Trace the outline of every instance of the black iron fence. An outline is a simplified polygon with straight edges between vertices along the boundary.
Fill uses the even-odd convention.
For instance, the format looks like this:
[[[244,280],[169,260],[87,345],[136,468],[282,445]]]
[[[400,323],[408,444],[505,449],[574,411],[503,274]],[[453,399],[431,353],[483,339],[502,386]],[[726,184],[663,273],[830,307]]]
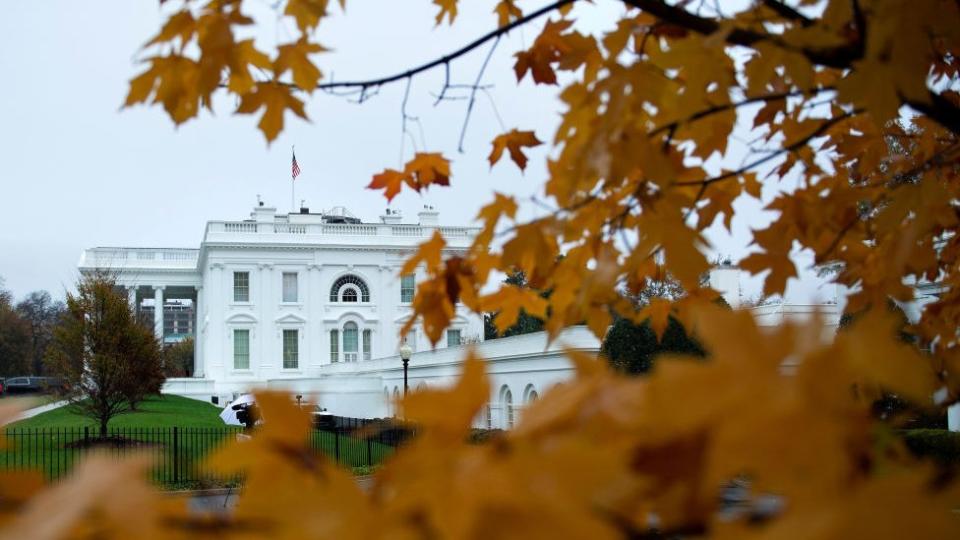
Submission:
[[[207,465],[206,458],[219,448],[244,433],[243,428],[225,427],[211,428],[112,428],[106,437],[100,437],[97,429],[88,427],[72,428],[8,428],[4,431],[5,447],[0,450],[0,470],[39,470],[48,480],[57,480],[67,474],[91,451],[106,452],[119,458],[132,453],[146,453],[153,458],[154,465],[150,472],[151,480],[162,485],[205,484],[216,485],[237,480],[219,476]],[[372,467],[379,464],[410,436],[410,430],[380,421],[348,418],[338,418],[336,425],[312,430],[309,441],[311,448],[347,467]]]

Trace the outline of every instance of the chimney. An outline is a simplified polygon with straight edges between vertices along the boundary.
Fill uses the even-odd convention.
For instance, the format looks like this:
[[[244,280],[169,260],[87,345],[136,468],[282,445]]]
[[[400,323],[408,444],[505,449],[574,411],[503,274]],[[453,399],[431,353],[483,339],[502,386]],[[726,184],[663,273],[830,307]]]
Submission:
[[[419,223],[422,226],[431,226],[436,227],[439,223],[439,212],[434,209],[433,206],[424,205],[423,210],[418,213]]]
[[[402,216],[400,211],[387,208],[384,213],[384,214],[380,216],[381,223],[392,225],[400,224],[402,221]]]
[[[264,206],[261,203],[256,206],[251,214],[251,218],[258,223],[267,222],[273,222],[276,212],[276,208]]]

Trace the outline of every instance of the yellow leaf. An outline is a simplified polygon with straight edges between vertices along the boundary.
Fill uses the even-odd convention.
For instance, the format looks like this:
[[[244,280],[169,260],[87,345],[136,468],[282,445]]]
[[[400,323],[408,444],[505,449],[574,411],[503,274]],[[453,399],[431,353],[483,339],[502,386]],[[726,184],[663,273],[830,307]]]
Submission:
[[[326,51],[326,49],[318,44],[310,43],[304,36],[298,42],[279,46],[277,57],[273,64],[275,75],[278,79],[288,70],[292,71],[294,83],[302,90],[312,93],[321,77],[321,72],[310,59],[308,55]]]
[[[445,15],[448,19],[449,24],[452,24],[458,12],[457,4],[458,0],[433,0],[433,3],[441,9],[436,16],[435,20],[437,25],[440,25]]]
[[[658,341],[662,339],[663,334],[668,326],[670,314],[672,308],[670,300],[662,298],[654,298],[635,316],[635,321],[642,322],[648,319]]]
[[[262,108],[264,111],[258,126],[263,133],[269,143],[275,139],[284,126],[284,112],[288,109],[301,118],[307,119],[303,102],[292,95],[292,91],[289,87],[273,81],[256,83],[255,89],[250,93],[243,95],[236,112],[242,114],[251,114]]]
[[[503,27],[509,24],[513,20],[519,19],[523,15],[521,10],[516,5],[514,0],[500,0],[496,6],[494,11],[498,17],[498,26]]]

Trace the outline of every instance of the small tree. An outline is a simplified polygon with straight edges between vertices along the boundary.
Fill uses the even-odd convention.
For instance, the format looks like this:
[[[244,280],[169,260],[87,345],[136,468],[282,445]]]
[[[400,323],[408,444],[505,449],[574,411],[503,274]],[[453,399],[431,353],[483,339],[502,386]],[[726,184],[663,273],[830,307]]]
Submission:
[[[164,375],[168,377],[192,377],[194,357],[194,349],[195,347],[193,338],[187,338],[182,341],[168,346],[163,350],[163,367]]]
[[[699,342],[687,333],[682,324],[671,316],[661,339],[659,341],[648,320],[638,325],[627,319],[618,316],[604,339],[601,349],[601,353],[613,367],[627,374],[643,374],[651,371],[655,357],[665,353],[683,354],[693,356],[703,357],[705,353]]]
[[[497,331],[496,325],[492,322],[498,313],[484,313],[484,339],[487,340],[513,336],[537,332],[544,330],[544,321],[541,319],[532,315],[521,309],[516,322],[511,326],[501,333]],[[503,281],[503,283],[523,288],[529,288],[526,277],[522,271],[515,271],[509,275]],[[542,297],[546,298],[548,293],[539,293]]]
[[[109,274],[97,273],[82,277],[78,283],[76,294],[67,294],[66,310],[59,324],[54,330],[46,360],[48,372],[62,378],[66,386],[66,396],[75,412],[98,422],[101,437],[106,437],[108,422],[115,416],[131,410],[145,395],[158,392],[163,379],[160,363],[161,355],[159,343],[150,329],[138,322],[132,314],[125,297],[119,293],[113,278]]]

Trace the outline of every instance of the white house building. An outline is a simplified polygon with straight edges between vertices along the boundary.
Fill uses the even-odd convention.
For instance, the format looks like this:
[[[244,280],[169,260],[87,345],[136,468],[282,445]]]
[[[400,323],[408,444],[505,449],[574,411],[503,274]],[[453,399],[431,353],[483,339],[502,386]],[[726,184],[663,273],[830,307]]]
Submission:
[[[374,417],[390,415],[391,398],[402,392],[401,360],[397,357],[399,332],[410,316],[417,275],[399,276],[400,268],[421,242],[438,230],[447,241],[446,256],[464,252],[477,232],[477,228],[439,226],[438,212],[427,206],[419,213],[417,223],[405,223],[399,214],[388,210],[376,223],[364,223],[340,207],[329,212],[278,214],[276,209],[259,204],[245,221],[209,221],[200,247],[191,249],[101,247],[84,250],[79,265],[81,272],[109,271],[126,290],[131,304],[152,317],[157,336],[169,343],[183,339],[185,330],[195,341],[195,360],[191,377],[168,380],[165,391],[223,404],[237,394],[259,387],[287,388],[314,399],[337,415]],[[561,344],[596,351],[600,344],[585,329],[572,329],[548,350],[543,335],[498,340],[497,345],[480,345],[497,387],[491,397],[490,417],[477,422],[505,427],[513,423],[514,409],[543,392],[544,388],[570,376],[572,368],[559,352]],[[454,379],[466,344],[483,342],[483,318],[459,305],[452,323],[435,351],[420,328],[404,337],[414,353],[410,363],[410,387],[443,384]],[[192,324],[166,325],[172,306],[191,306],[195,319]]]

